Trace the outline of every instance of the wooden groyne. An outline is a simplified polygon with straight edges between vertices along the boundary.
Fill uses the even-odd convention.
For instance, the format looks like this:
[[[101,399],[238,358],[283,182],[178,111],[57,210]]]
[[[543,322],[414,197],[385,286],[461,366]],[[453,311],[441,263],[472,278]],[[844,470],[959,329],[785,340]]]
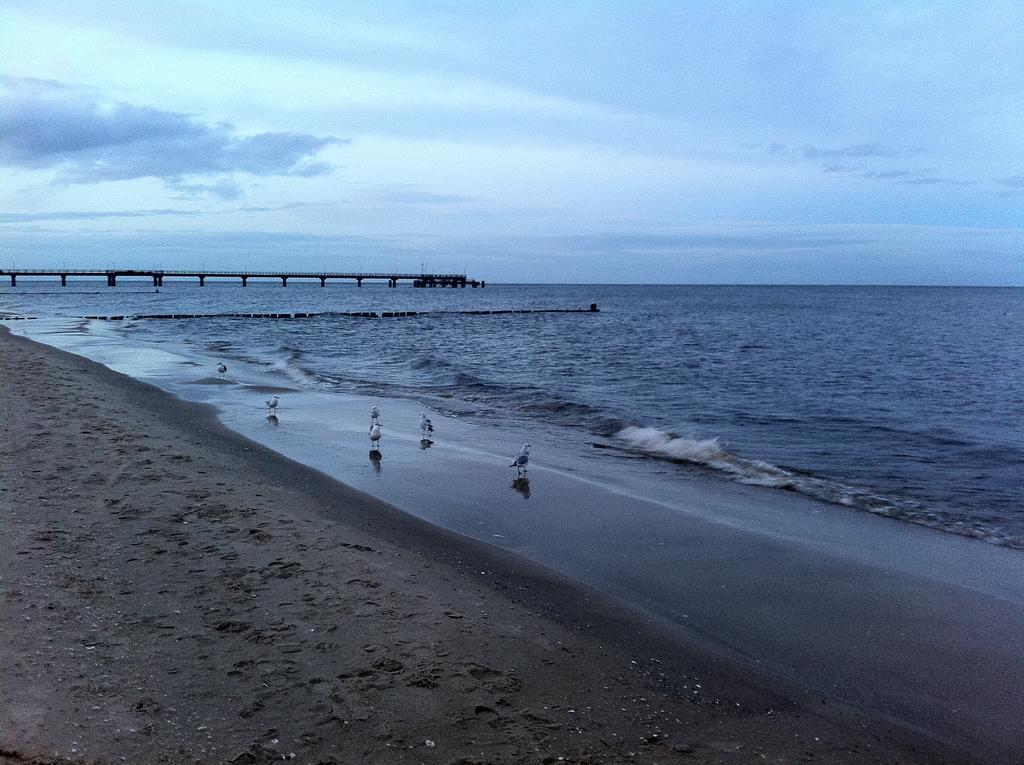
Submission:
[[[471,310],[459,311],[407,311],[321,312],[261,313],[242,312],[200,313],[151,314],[91,315],[78,317],[83,319],[115,321],[144,319],[151,320],[215,318],[280,319],[300,319],[320,317],[385,318],[395,318],[424,316],[469,315],[496,315],[552,313],[596,313],[600,310],[595,303],[585,308],[546,308]],[[36,317],[3,317],[10,320]]]
[[[400,281],[407,281],[417,288],[451,287],[456,288],[475,287],[486,287],[486,281],[468,278],[465,273],[338,272],[258,271],[186,270],[141,269],[0,269],[0,276],[9,276],[11,287],[16,287],[18,276],[50,276],[59,277],[62,286],[67,286],[68,277],[101,277],[106,279],[107,286],[116,287],[118,277],[130,277],[151,279],[154,287],[164,286],[164,278],[197,278],[200,286],[205,286],[207,278],[221,278],[240,279],[243,287],[248,286],[249,279],[269,279],[280,280],[282,287],[287,287],[289,280],[318,280],[322,288],[328,280],[352,280],[361,288],[364,281],[385,281],[389,287],[396,287]]]
[[[255,313],[249,312],[197,313],[90,315],[73,318],[88,320],[117,321],[147,319],[163,320],[180,319],[221,318],[276,319],[300,319],[320,317],[393,318],[428,316],[461,315],[466,316],[553,313],[599,313],[599,308],[595,302],[588,307],[568,308],[493,309],[455,311],[392,311],[376,312],[372,311],[354,312],[293,312],[287,313],[265,312]],[[36,320],[36,316],[0,316],[0,321]]]

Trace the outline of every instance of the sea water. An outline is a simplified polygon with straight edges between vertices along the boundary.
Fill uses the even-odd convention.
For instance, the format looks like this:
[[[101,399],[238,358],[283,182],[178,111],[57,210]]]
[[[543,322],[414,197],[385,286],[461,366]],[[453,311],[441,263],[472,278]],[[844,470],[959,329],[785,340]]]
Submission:
[[[562,449],[588,450],[585,470],[598,477],[622,463],[669,481],[700,477],[805,495],[850,510],[877,514],[1024,549],[1024,290],[994,288],[492,285],[482,289],[431,289],[291,281],[286,289],[277,282],[166,282],[159,292],[146,282],[123,279],[113,289],[94,281],[22,280],[17,287],[0,287],[0,309],[9,316],[66,317],[155,314],[312,313],[320,315],[290,320],[218,316],[81,322],[82,331],[102,329],[137,344],[258,367],[284,376],[299,390],[407,399],[443,415],[517,433],[560,433]],[[600,312],[469,315],[463,311],[585,307],[597,302]],[[417,316],[372,319],[340,315],[356,311],[419,311]]]

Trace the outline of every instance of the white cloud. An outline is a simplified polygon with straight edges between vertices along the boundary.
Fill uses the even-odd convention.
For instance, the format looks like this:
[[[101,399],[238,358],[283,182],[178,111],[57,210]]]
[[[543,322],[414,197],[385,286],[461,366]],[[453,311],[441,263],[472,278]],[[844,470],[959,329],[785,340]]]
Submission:
[[[209,184],[187,183],[183,179],[199,176],[222,176],[241,172],[257,176],[290,176],[305,177],[329,173],[332,166],[314,158],[321,149],[344,142],[339,139],[298,133],[267,133],[240,136],[227,125],[209,125],[189,115],[123,103],[103,104],[82,92],[50,82],[7,80],[6,106],[0,115],[0,165],[16,168],[55,169],[57,182],[83,184],[151,177],[161,178],[181,193],[212,193],[222,198],[235,198],[241,193],[237,185],[223,177]]]

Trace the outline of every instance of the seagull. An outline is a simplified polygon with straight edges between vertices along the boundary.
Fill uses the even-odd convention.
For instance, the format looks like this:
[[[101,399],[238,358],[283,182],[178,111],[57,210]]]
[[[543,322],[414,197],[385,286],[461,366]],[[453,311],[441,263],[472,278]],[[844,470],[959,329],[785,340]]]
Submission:
[[[375,423],[379,423],[380,411],[377,406],[373,406],[370,411],[371,425]]]
[[[525,475],[529,461],[529,451],[532,445],[525,443],[510,466],[518,467],[518,474]]]
[[[430,436],[432,435],[434,429],[430,419],[421,413],[419,424],[421,429],[423,440],[430,440]]]
[[[371,442],[371,450],[379,450],[379,444],[381,437],[381,427],[377,422],[371,425],[369,433],[369,438]]]
[[[272,412],[276,411],[279,403],[278,396],[274,394],[271,399],[267,400],[266,402],[268,409]]]
[[[228,369],[226,365],[222,362],[218,364],[217,369],[218,373],[222,376],[227,370]]]

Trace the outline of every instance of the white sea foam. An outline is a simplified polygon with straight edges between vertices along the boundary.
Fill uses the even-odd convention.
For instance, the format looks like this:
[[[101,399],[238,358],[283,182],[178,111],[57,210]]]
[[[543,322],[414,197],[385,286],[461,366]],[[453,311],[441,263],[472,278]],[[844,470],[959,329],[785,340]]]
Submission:
[[[689,439],[653,428],[629,426],[617,432],[616,437],[630,448],[643,453],[675,461],[688,462],[728,473],[740,482],[777,488],[790,488],[794,481],[793,475],[780,467],[761,461],[744,459],[724,449],[717,438],[701,440]]]

